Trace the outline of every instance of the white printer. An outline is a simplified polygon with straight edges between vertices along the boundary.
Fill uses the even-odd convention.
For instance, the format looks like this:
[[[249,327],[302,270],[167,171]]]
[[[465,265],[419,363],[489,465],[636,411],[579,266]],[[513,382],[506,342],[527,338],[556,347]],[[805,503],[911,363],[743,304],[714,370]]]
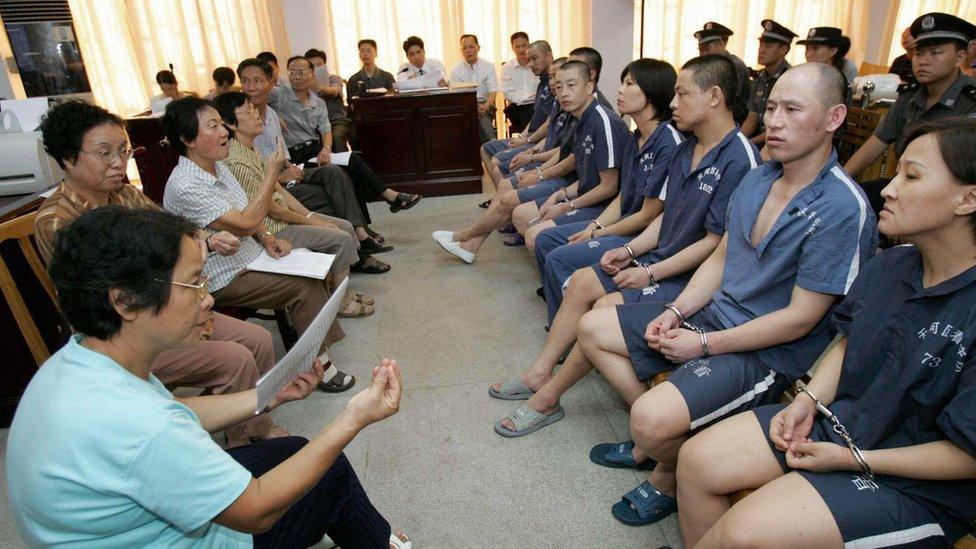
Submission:
[[[44,151],[41,132],[37,131],[23,132],[16,116],[11,110],[1,110],[0,115],[0,196],[34,193],[51,187],[62,180],[64,173],[53,158]]]

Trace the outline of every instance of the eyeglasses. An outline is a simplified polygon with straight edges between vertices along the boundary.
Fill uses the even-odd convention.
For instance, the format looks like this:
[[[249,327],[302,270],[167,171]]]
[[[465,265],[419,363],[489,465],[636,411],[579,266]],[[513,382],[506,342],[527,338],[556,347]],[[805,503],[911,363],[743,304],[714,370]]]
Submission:
[[[204,274],[201,278],[201,284],[195,284],[185,283],[174,281],[168,281],[160,279],[154,279],[155,282],[167,283],[178,286],[188,288],[192,288],[196,290],[199,298],[201,301],[205,299],[209,292],[210,277]]]
[[[116,160],[121,159],[123,164],[127,163],[132,157],[134,153],[134,150],[130,148],[125,148],[114,152],[110,151],[88,151],[80,150],[80,152],[97,156],[106,165],[112,165]]]
[[[297,76],[299,77],[304,76],[312,72],[312,71],[305,69],[301,69],[297,70],[289,70],[288,72],[290,76]]]

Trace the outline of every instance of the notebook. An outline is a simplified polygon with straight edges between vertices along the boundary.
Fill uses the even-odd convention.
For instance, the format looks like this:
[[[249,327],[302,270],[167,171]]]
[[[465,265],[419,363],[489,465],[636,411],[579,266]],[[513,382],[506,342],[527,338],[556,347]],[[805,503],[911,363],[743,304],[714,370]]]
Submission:
[[[333,254],[314,252],[306,248],[298,248],[292,250],[289,254],[279,259],[274,259],[265,251],[247,266],[247,270],[320,279],[324,279],[328,272],[335,258]]]

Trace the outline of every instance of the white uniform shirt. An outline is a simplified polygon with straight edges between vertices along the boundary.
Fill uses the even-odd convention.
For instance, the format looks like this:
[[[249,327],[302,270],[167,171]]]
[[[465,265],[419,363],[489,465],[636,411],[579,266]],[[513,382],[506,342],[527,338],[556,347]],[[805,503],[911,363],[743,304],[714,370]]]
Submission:
[[[514,58],[503,64],[501,71],[501,88],[506,99],[510,102],[517,105],[523,105],[533,103],[539,82],[539,77],[535,76],[531,70],[527,66],[523,66],[518,63],[516,58]]]
[[[489,93],[499,91],[499,85],[494,64],[478,57],[478,59],[472,66],[463,60],[456,65],[451,73],[450,81],[453,83],[478,83],[477,99],[480,104],[486,101]]]
[[[412,89],[438,87],[441,79],[447,80],[444,66],[442,62],[433,58],[426,58],[424,65],[421,67],[417,67],[409,63],[402,64],[398,69],[396,75],[398,85],[398,89]]]

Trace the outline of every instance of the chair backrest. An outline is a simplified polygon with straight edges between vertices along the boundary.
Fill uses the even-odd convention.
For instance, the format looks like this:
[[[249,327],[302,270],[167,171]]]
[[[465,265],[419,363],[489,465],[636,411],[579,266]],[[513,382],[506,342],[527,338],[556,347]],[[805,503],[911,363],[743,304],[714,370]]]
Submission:
[[[35,361],[40,365],[50,356],[50,352],[26,303],[4,259],[0,255],[0,289],[7,303]],[[50,299],[56,303],[54,287],[30,238],[34,233],[36,212],[16,218],[0,225],[0,242],[16,240],[25,259]]]
[[[872,136],[885,115],[885,110],[867,109],[849,106],[845,123],[845,130],[837,141],[838,160],[843,164]],[[863,181],[890,177],[894,162],[894,151],[892,146],[888,146],[878,160],[861,172],[859,179]],[[850,174],[856,178],[860,174]]]
[[[858,75],[862,76],[876,74],[887,74],[889,71],[889,67],[886,65],[878,65],[870,63],[866,62],[862,62],[858,71]]]

